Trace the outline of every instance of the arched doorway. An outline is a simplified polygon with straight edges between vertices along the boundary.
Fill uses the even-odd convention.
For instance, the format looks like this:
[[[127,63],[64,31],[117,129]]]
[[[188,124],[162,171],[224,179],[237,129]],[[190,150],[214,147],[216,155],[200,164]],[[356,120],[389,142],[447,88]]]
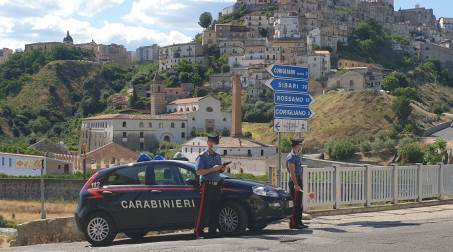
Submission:
[[[171,140],[169,136],[167,134],[165,137],[164,135],[163,141],[168,142],[172,141]]]

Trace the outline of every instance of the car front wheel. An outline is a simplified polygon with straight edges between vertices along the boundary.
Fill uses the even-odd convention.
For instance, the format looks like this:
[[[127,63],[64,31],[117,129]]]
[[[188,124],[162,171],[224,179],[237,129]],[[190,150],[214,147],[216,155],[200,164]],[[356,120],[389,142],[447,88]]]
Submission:
[[[106,213],[98,212],[100,213],[95,213],[89,216],[87,219],[84,231],[85,236],[88,242],[94,246],[103,246],[110,245],[116,236],[117,234],[116,228],[112,219]]]
[[[229,203],[221,208],[219,214],[219,228],[222,233],[226,235],[234,235],[240,234],[245,231],[248,222],[248,218],[247,213],[243,207],[237,204],[233,203]]]

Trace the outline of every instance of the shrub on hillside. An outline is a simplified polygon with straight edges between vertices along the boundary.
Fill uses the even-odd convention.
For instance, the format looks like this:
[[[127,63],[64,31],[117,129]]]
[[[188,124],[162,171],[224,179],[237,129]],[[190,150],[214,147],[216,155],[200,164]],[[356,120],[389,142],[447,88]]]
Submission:
[[[338,140],[333,140],[328,143],[327,142],[326,149],[328,154],[331,159],[336,160],[347,160],[351,159],[354,155],[356,151],[356,147],[354,143],[350,140],[346,139],[342,139]]]
[[[361,152],[366,153],[370,152],[372,150],[372,146],[370,142],[371,141],[362,141],[360,144],[360,148]]]
[[[431,108],[432,112],[438,115],[440,115],[445,112],[448,112],[449,110],[449,105],[443,102],[437,102],[433,104]]]
[[[422,146],[417,142],[413,139],[409,138],[405,138],[401,140],[398,150],[398,155],[400,158],[400,162],[404,164],[409,163],[422,163],[424,154]]]
[[[445,140],[441,139],[437,139],[435,142],[426,146],[424,155],[423,157],[424,163],[429,164],[437,164],[442,161],[443,157],[444,156],[447,149],[447,143]]]

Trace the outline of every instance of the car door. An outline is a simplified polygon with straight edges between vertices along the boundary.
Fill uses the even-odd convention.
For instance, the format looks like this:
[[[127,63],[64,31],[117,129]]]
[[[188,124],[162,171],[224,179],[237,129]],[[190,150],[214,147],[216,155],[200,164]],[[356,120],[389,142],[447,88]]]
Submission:
[[[155,225],[161,227],[176,227],[180,228],[185,227],[190,227],[194,226],[199,198],[199,190],[198,186],[191,185],[184,180],[187,179],[192,179],[192,181],[196,181],[196,175],[193,171],[180,165],[167,162],[157,162],[152,164],[150,171],[152,173],[151,177],[153,177],[151,186],[155,193],[153,194],[155,202],[152,203],[157,205],[159,210],[156,216],[149,216],[152,218],[151,222]]]
[[[147,178],[148,174],[146,165],[142,164],[136,164],[136,165],[124,167],[117,169],[108,174],[102,183],[101,192],[103,196],[104,207],[113,217],[118,229],[133,229],[146,227],[149,223],[146,222],[150,209],[146,207],[145,201],[147,200],[149,192],[149,187],[147,184]]]

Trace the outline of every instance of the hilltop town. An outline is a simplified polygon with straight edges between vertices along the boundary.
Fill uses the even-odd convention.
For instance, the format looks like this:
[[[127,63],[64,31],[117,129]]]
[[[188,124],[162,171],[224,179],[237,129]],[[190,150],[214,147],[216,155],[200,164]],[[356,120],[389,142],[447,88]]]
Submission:
[[[229,6],[214,15],[206,12],[201,14],[199,24],[204,30],[190,42],[167,45],[145,45],[132,52],[117,44],[104,45],[94,42],[75,44],[69,30],[61,42],[38,42],[25,45],[25,52],[18,52],[5,48],[0,51],[1,83],[0,136],[6,143],[13,139],[20,139],[25,147],[18,151],[33,154],[54,153],[53,158],[66,162],[75,170],[80,170],[80,157],[88,153],[93,170],[134,160],[138,151],[171,157],[177,152],[192,161],[204,150],[203,141],[207,133],[216,132],[225,137],[219,148],[222,154],[239,163],[236,171],[264,175],[267,167],[274,163],[277,148],[270,124],[273,118],[272,92],[264,85],[271,76],[265,69],[272,64],[307,66],[310,70],[310,93],[320,98],[314,105],[316,115],[306,138],[306,152],[328,152],[331,139],[354,138],[356,147],[364,151],[389,152],[377,163],[393,157],[398,140],[407,135],[420,137],[425,129],[450,120],[453,97],[453,18],[435,16],[432,9],[416,6],[412,9],[394,10],[394,0],[238,0],[233,6]],[[236,75],[240,77],[240,89],[234,95],[232,78]]]

